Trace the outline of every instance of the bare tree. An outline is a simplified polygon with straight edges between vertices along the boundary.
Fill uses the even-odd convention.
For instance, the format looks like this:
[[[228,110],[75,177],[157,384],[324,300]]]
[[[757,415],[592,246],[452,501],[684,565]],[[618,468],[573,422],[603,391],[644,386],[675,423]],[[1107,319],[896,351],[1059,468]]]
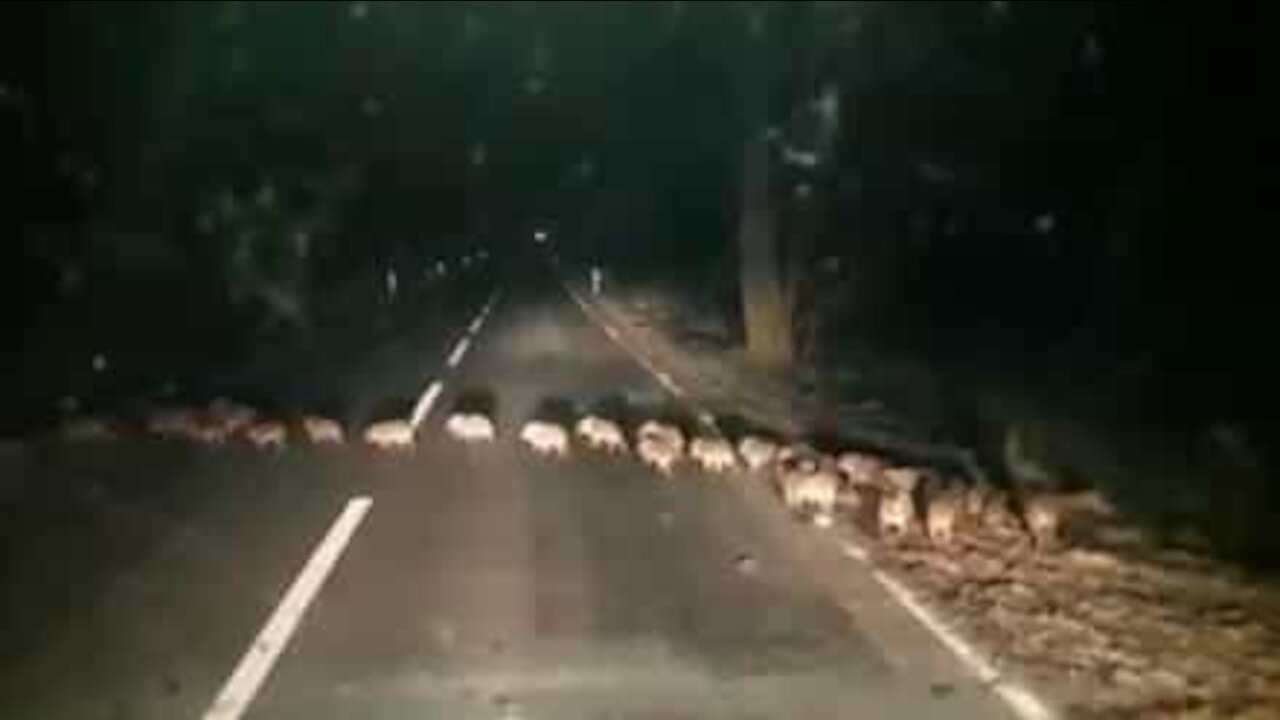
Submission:
[[[770,189],[770,150],[765,138],[759,135],[746,139],[742,160],[738,235],[741,299],[748,352],[754,359],[770,365],[788,365],[792,359],[791,304],[786,295],[777,243],[776,214]]]
[[[771,152],[768,137],[768,116],[773,82],[767,46],[768,23],[765,4],[752,4],[747,11],[747,35],[744,46],[742,71],[740,75],[740,99],[743,113],[744,137],[740,169],[738,237],[741,302],[748,354],[754,359],[767,365],[786,366],[792,362],[792,334],[790,304],[785,293],[784,276],[777,240],[777,213],[772,192]]]

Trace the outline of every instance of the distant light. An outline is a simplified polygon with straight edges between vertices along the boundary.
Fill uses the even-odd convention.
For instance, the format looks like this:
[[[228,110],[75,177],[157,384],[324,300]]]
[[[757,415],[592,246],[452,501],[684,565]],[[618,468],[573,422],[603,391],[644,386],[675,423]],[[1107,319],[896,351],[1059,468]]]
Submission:
[[[790,164],[800,167],[809,169],[816,168],[820,162],[819,156],[815,151],[800,149],[786,144],[783,148],[783,156],[785,161]]]
[[[812,108],[824,122],[834,123],[838,120],[840,105],[839,88],[834,84],[826,84],[820,94],[811,100]]]
[[[227,190],[220,195],[217,202],[218,208],[218,213],[224,218],[228,218],[237,212],[238,206],[237,201],[232,191]]]
[[[78,178],[83,186],[88,189],[95,189],[98,185],[99,175],[96,167],[88,166],[80,170]]]
[[[362,102],[362,112],[368,117],[376,117],[382,114],[383,108],[382,102],[376,98],[371,96],[365,98]]]
[[[268,180],[259,190],[256,196],[256,201],[260,208],[270,209],[275,207],[277,200],[277,194],[273,184]]]
[[[1044,213],[1033,219],[1033,227],[1036,232],[1040,234],[1048,234],[1053,232],[1056,227],[1056,217],[1051,213]]]
[[[447,273],[447,267],[446,263],[442,261],[438,261],[435,267],[437,275],[444,277]]]
[[[107,360],[103,354],[99,353],[94,355],[92,359],[92,367],[95,372],[101,373],[107,369]]]
[[[546,232],[542,230],[537,230],[534,234],[534,239],[536,243],[542,244],[546,242],[548,238],[548,236]]]
[[[473,144],[470,153],[470,162],[473,167],[484,167],[487,163],[487,145],[482,141]]]
[[[909,219],[909,225],[912,232],[918,234],[923,234],[929,231],[931,225],[930,218],[925,213],[913,213]]]
[[[527,94],[536,96],[541,95],[545,90],[546,86],[546,82],[542,77],[534,75],[525,80],[524,88]]]
[[[933,162],[927,161],[923,161],[916,164],[916,172],[923,179],[930,182],[948,184],[954,182],[956,178],[955,173],[949,168]]]
[[[466,39],[473,39],[479,35],[483,29],[483,24],[479,17],[474,13],[469,12],[464,15],[463,34]]]
[[[686,2],[676,1],[669,4],[669,11],[668,20],[674,25],[678,25],[684,18],[686,7]]]
[[[1086,38],[1083,46],[1081,52],[1084,62],[1091,68],[1096,68],[1101,65],[1104,59],[1104,49],[1100,39],[1096,34],[1091,32]]]
[[[368,3],[362,2],[355,2],[350,5],[349,10],[349,16],[355,20],[363,20],[368,17],[369,9]]]
[[[590,155],[586,155],[577,162],[574,170],[578,181],[585,183],[589,183],[594,179],[596,172],[596,165],[594,160]]]
[[[387,269],[385,276],[385,283],[388,295],[393,298],[396,296],[398,289],[398,277],[394,269]]]
[[[61,293],[70,295],[78,293],[82,287],[84,278],[84,274],[79,265],[73,262],[69,262],[61,266],[58,281],[58,288]]]

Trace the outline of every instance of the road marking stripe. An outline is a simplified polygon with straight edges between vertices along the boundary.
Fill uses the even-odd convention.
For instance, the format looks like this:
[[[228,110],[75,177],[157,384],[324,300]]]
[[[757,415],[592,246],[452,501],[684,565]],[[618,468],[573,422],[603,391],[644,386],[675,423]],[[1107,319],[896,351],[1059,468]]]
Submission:
[[[847,557],[862,563],[869,563],[870,559],[866,550],[859,546],[849,542],[844,542],[841,546],[842,553]]]
[[[455,368],[460,363],[470,346],[470,338],[465,337],[460,340],[455,348],[448,358],[447,363],[450,368]]]
[[[1025,688],[1002,678],[998,670],[976,649],[956,633],[915,597],[909,589],[891,576],[879,570],[873,570],[872,575],[890,594],[901,605],[911,614],[960,660],[982,682],[989,685],[1023,720],[1050,720],[1056,716],[1052,710]]]
[[[994,692],[1023,720],[1052,720],[1057,715],[1029,690],[1002,678],[1000,674],[979,652],[952,630],[914,597],[911,591],[892,577],[879,570],[872,569],[872,576],[889,592],[891,596],[936,637],[972,672],[983,682],[992,686]],[[592,321],[603,327],[607,335],[674,394],[683,398],[684,393],[665,372],[656,369],[642,356],[624,343],[613,328],[596,317],[594,310],[574,291],[564,284],[566,291]],[[871,564],[870,556],[865,549],[851,543],[844,543],[841,550],[845,556],[867,565]]]
[[[470,348],[472,339],[481,329],[497,296],[497,290],[489,302],[470,323],[467,335],[461,338],[450,354],[447,359],[447,367],[456,368]],[[438,380],[432,382],[424,392],[416,404],[411,415],[410,424],[416,430],[430,412],[434,404],[443,390],[443,384]]]
[[[430,411],[434,403],[438,398],[443,389],[443,384],[438,380],[432,382],[430,386],[426,389],[415,406],[410,421],[410,425],[416,430]]]
[[[499,299],[500,292],[495,290],[489,299],[481,309],[472,325],[472,333],[477,333],[487,320]]]
[[[285,647],[311,602],[325,581],[371,507],[372,499],[368,497],[357,497],[349,500],[344,508],[284,596],[274,612],[241,659],[236,669],[224,685],[210,708],[203,716],[204,720],[236,720],[244,714]]]
[[[685,396],[683,390],[679,387],[670,375],[662,371],[656,371],[654,374],[660,383],[664,385],[667,389],[675,395],[681,397]]]
[[[1027,689],[1019,685],[1003,681],[994,688],[996,693],[1021,717],[1025,720],[1050,720],[1056,716],[1049,708]]]
[[[568,295],[576,302],[591,321],[603,329],[613,342],[648,372],[673,395],[682,399],[686,398],[686,394],[670,375],[658,369],[638,351],[634,350],[622,339],[621,334],[607,323],[597,317],[590,305],[573,290],[562,283],[563,287]]]
[[[478,312],[476,316],[468,327],[468,333],[473,336],[479,332],[488,318],[494,306],[497,301],[499,292],[496,289],[482,308]]]
[[[986,684],[998,680],[999,674],[980,654],[943,624],[936,616],[921,604],[907,588],[895,579],[879,570],[873,570],[873,576],[894,598],[958,657]]]

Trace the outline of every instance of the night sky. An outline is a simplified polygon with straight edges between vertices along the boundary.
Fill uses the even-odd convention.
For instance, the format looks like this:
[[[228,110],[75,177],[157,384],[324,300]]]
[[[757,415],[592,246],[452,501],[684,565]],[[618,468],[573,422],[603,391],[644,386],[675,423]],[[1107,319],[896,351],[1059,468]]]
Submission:
[[[1028,372],[1094,374],[1131,387],[1131,372],[1211,404],[1265,380],[1276,354],[1260,337],[1274,307],[1262,193],[1268,170],[1259,151],[1269,126],[1264,56],[1264,4],[1028,3],[338,3],[20,3],[0,9],[0,136],[11,185],[2,231],[17,260],[6,263],[6,286],[21,290],[10,317],[32,343],[91,304],[93,331],[108,335],[148,296],[163,292],[182,305],[209,344],[231,343],[256,311],[237,304],[235,287],[272,282],[334,289],[372,285],[387,265],[414,268],[476,248],[524,242],[534,227],[555,227],[567,251],[607,259],[637,277],[669,277],[726,314],[733,315],[737,166],[742,139],[758,124],[743,95],[765,87],[767,124],[798,147],[812,139],[812,100],[829,85],[842,103],[837,145],[816,171],[781,164],[772,181],[783,209],[802,184],[820,190],[816,227],[793,269],[831,305],[827,334],[860,326],[892,343],[964,357],[1018,358]],[[234,238],[250,236],[256,276],[239,277]],[[287,262],[299,232],[309,237],[305,274]],[[779,242],[784,254],[802,230],[784,211]],[[823,258],[838,258],[857,275],[823,279]],[[764,40],[749,42],[753,14],[764,19]]]

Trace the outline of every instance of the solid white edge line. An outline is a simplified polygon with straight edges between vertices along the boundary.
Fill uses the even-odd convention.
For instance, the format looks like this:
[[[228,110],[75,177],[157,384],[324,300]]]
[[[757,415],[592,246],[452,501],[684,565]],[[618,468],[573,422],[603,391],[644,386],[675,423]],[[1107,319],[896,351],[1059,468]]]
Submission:
[[[917,600],[909,590],[895,579],[881,571],[872,569],[872,574],[891,596],[949,649],[972,672],[984,683],[992,685],[995,692],[1024,720],[1051,720],[1056,717],[1055,713],[1027,689],[1002,679],[999,672],[974,648],[954,632]],[[683,392],[666,373],[656,369],[622,342],[616,330],[596,318],[588,304],[573,290],[564,285],[566,291],[591,319],[604,329],[609,337],[676,396],[683,396]],[[864,548],[846,542],[842,548],[844,555],[861,563],[870,564],[870,558]]]
[[[457,344],[447,360],[447,363],[450,368],[455,368],[460,363],[470,346],[470,339],[464,336]]]
[[[654,373],[660,383],[664,385],[669,391],[678,396],[683,396],[684,394],[682,389],[677,385],[672,377],[666,373],[659,370]]]
[[[605,331],[612,341],[657,380],[668,392],[679,398],[685,398],[686,394],[670,375],[658,369],[638,352],[631,349],[622,339],[619,332],[597,317],[588,303],[584,300],[573,290],[566,285],[562,283],[564,290],[580,307],[590,320]]]
[[[1026,720],[1052,720],[1056,715],[1029,690],[1019,685],[1002,680],[993,690],[1012,708],[1014,712]]]
[[[855,544],[848,542],[843,542],[841,546],[842,553],[847,557],[862,563],[869,563],[870,559],[869,555],[865,549]]]
[[[410,421],[410,425],[416,430],[430,411],[434,403],[438,398],[443,389],[442,383],[438,380],[431,383],[420,398],[413,411]]]
[[[1055,713],[1027,689],[1003,678],[997,669],[986,660],[981,653],[957,634],[916,598],[912,592],[893,577],[879,570],[872,570],[873,577],[889,592],[891,596],[939,640],[945,646],[982,682],[991,686],[994,692],[1023,720],[1051,720],[1056,717]]]
[[[271,616],[242,657],[236,668],[204,715],[204,720],[238,720],[251,703],[296,629],[311,602],[329,575],[372,505],[370,497],[356,497],[349,500],[280,602]]]
[[[897,601],[946,646],[984,683],[992,683],[999,679],[999,673],[978,652],[957,636],[916,599],[910,591],[895,579],[879,570],[873,570],[873,576]]]

